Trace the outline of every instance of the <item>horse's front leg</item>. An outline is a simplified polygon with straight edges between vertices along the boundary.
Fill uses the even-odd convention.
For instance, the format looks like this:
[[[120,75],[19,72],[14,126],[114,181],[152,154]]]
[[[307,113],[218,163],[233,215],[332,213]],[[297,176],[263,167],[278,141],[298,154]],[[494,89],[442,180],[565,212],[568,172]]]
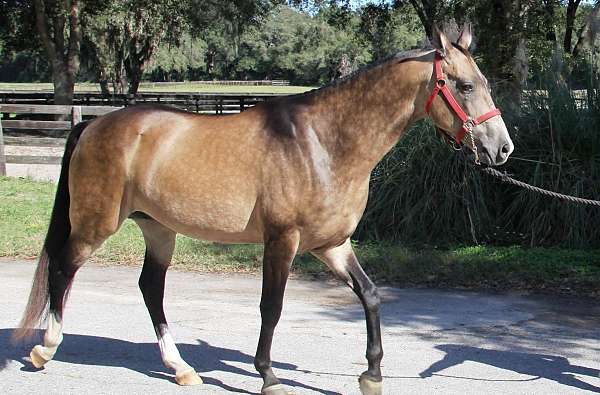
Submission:
[[[357,294],[365,310],[367,330],[367,345],[366,356],[368,363],[368,370],[362,373],[359,379],[360,389],[363,395],[382,395],[382,379],[380,365],[383,354],[381,339],[380,318],[379,312],[380,300],[376,287],[364,272],[357,259],[351,246],[349,238],[341,245],[330,249],[312,252],[315,256],[321,260],[343,281]]]
[[[255,367],[265,381],[260,394],[267,395],[285,395],[286,393],[279,381],[272,371],[270,353],[274,330],[279,320],[281,313],[285,288],[291,264],[298,248],[299,240],[299,235],[297,231],[290,231],[266,236],[263,261],[263,280],[260,307],[262,322],[259,341],[255,358]]]

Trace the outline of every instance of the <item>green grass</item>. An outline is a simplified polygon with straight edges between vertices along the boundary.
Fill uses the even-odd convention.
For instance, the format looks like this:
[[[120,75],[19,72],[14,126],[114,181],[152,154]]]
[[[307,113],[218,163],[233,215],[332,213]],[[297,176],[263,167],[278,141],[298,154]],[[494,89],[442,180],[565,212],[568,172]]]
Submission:
[[[203,93],[250,93],[255,94],[259,93],[282,94],[288,94],[301,93],[314,88],[306,86],[253,86],[231,85],[220,85],[204,84],[200,82],[189,82],[185,84],[155,83],[147,82],[140,85],[139,92],[180,92]],[[52,90],[54,86],[50,83],[0,83],[0,90],[38,91],[43,90]],[[75,91],[90,92],[100,92],[100,88],[98,84],[92,83],[77,83],[75,87]]]
[[[481,246],[420,249],[389,244],[355,243],[356,252],[366,270],[376,282],[407,286],[423,286],[453,288],[487,288],[499,290],[518,289],[557,293],[568,293],[600,296],[600,250],[577,250],[565,249]],[[0,257],[35,258],[41,248],[51,210],[55,187],[52,183],[36,182],[31,180],[0,177]],[[179,235],[173,265],[181,270],[258,272],[261,266],[262,246],[248,245],[225,245],[194,240]],[[128,220],[117,234],[110,238],[93,258],[94,262],[105,264],[140,264],[143,258],[144,244],[140,231],[134,223]],[[302,255],[295,261],[294,271],[299,274],[321,276],[328,272],[322,265],[309,255]]]

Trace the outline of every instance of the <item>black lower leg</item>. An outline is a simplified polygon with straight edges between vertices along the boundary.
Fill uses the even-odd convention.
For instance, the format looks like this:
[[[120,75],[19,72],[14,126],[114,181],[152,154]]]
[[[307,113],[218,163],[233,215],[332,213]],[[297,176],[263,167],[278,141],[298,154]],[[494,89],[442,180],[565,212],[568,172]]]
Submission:
[[[376,287],[362,271],[359,273],[350,273],[353,284],[353,289],[361,301],[366,315],[367,337],[367,345],[366,356],[368,363],[368,370],[361,374],[372,380],[377,381],[382,381],[380,365],[383,355],[382,343],[381,342],[380,317],[379,309],[380,307],[380,299]]]
[[[164,289],[167,266],[156,263],[147,251],[145,255],[144,263],[138,283],[153,324],[155,331],[159,331],[159,328],[166,324],[166,320],[163,307]],[[156,335],[162,335],[160,332]]]
[[[258,346],[254,363],[257,370],[260,374],[264,381],[264,388],[281,383],[279,381],[272,371],[270,355],[273,336],[275,327],[280,317],[281,305],[277,306],[261,304],[261,312],[262,322]]]
[[[64,303],[67,297],[75,275],[79,267],[79,265],[73,260],[72,255],[69,251],[69,246],[66,246],[64,251],[56,258],[50,258],[48,283],[50,299],[50,311],[56,315],[58,319],[62,319],[63,315]]]
[[[263,263],[263,281],[260,308],[262,325],[255,360],[255,367],[264,380],[263,389],[281,383],[272,371],[270,354],[272,341],[275,328],[280,318],[285,288],[291,264],[297,249],[297,234],[279,240],[266,242]]]

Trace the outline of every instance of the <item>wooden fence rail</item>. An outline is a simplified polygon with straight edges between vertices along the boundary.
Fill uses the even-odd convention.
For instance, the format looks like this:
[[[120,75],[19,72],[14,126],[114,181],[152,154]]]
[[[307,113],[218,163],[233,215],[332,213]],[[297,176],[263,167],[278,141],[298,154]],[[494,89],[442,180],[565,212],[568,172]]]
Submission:
[[[201,113],[237,113],[260,102],[282,95],[273,93],[221,93],[217,94],[203,93],[168,92],[142,92],[135,95],[120,94],[105,96],[98,92],[76,92],[74,95],[73,104],[88,107],[125,106],[133,104],[150,103],[170,104],[186,110]],[[53,104],[54,92],[0,91],[0,104],[48,104]]]
[[[79,106],[24,104],[0,104],[0,114],[11,114],[22,115],[26,114],[61,115],[70,117],[70,121],[58,120],[24,120],[0,119],[0,175],[7,175],[6,164],[41,164],[45,165],[61,163],[61,156],[27,155],[6,154],[5,146],[38,147],[62,147],[66,143],[64,138],[55,138],[24,136],[4,136],[4,129],[13,131],[34,130],[69,130],[76,124],[82,121],[84,116],[99,116],[118,109],[121,107],[101,106],[89,106],[85,107]]]

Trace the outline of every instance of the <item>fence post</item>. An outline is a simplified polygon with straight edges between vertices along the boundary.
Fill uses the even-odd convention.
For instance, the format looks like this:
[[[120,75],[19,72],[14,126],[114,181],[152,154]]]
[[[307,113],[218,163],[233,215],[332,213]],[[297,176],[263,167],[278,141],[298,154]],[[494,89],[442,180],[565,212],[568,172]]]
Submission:
[[[79,123],[82,122],[82,115],[81,106],[73,106],[72,109],[72,116],[71,123],[72,127],[73,127]]]
[[[6,176],[6,160],[4,152],[4,144],[2,126],[2,118],[0,118],[0,175],[2,176]]]

